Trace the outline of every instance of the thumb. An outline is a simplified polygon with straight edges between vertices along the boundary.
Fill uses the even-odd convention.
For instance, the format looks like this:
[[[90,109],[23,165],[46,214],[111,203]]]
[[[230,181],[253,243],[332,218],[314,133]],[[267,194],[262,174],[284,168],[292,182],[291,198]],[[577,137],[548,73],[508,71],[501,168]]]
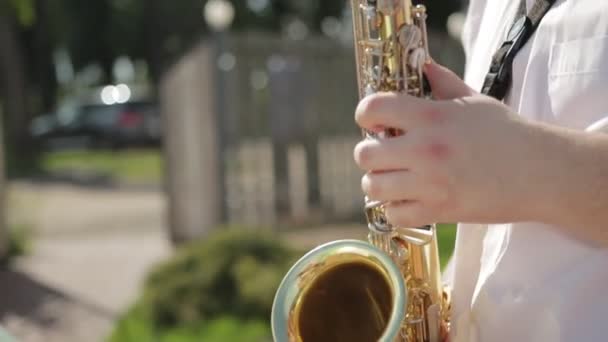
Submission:
[[[425,74],[430,84],[431,90],[434,98],[438,100],[446,100],[473,95],[474,91],[469,86],[465,84],[463,80],[450,70],[434,62],[432,62],[425,65]]]

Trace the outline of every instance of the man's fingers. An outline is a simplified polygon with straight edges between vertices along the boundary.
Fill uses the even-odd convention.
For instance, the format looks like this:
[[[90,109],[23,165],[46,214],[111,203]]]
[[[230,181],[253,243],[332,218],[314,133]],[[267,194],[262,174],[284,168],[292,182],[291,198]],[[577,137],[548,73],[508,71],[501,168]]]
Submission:
[[[378,171],[382,170],[387,171],[391,170],[408,169],[413,162],[410,150],[406,141],[410,138],[406,135],[387,139],[366,139],[358,143],[354,150],[354,158],[358,166],[365,171]]]
[[[424,206],[422,202],[418,201],[400,201],[398,202],[391,202],[385,206],[385,211],[387,219],[393,225],[400,227],[416,227],[423,226],[432,222],[438,222],[438,218],[433,216],[428,207]]]
[[[378,93],[368,96],[359,102],[355,115],[355,120],[361,128],[369,130],[376,130],[380,127],[385,128],[397,128],[405,131],[425,119],[435,120],[441,113],[439,104],[435,102],[403,94],[393,93]]]
[[[435,99],[440,100],[449,100],[467,96],[471,96],[474,92],[460,77],[447,68],[435,63],[430,63],[425,65],[425,74],[430,84],[432,93]]]
[[[424,197],[425,191],[423,187],[423,183],[416,174],[405,170],[395,171],[375,173],[367,173],[362,180],[362,188],[364,192],[370,199],[384,202],[388,201],[419,200]]]
[[[368,172],[362,179],[362,189],[369,199],[385,202],[416,201],[422,201],[428,206],[440,206],[447,200],[448,196],[446,188],[428,179],[428,177],[409,170],[392,170],[394,171],[376,172]]]

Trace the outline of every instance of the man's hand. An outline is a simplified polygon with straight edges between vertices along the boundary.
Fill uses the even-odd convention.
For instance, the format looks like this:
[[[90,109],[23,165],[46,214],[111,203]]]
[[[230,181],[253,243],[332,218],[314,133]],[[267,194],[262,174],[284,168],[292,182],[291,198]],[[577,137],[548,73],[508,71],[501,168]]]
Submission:
[[[387,93],[376,94],[363,99],[356,110],[356,122],[363,128],[376,131],[385,128],[397,128],[405,132],[402,136],[378,140],[367,139],[359,143],[355,149],[355,159],[359,166],[367,172],[362,181],[363,190],[371,199],[389,202],[386,211],[388,219],[394,224],[401,226],[417,226],[434,222],[510,222],[514,219],[527,219],[529,206],[535,200],[530,191],[530,170],[534,169],[535,150],[531,145],[534,140],[527,123],[503,104],[489,97],[476,93],[453,73],[437,64],[428,64],[426,71],[435,99],[427,100],[401,94]]]

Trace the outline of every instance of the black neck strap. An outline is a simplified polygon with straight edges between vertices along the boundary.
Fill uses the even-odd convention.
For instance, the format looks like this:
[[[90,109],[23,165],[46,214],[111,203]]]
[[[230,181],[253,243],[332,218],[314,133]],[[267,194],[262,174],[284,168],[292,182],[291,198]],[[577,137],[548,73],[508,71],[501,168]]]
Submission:
[[[556,1],[557,0],[536,0],[532,8],[526,16],[525,11],[525,0],[522,0],[519,12],[515,21],[510,29],[506,40],[494,55],[492,61],[489,72],[486,76],[482,90],[482,93],[493,97],[502,101],[506,96],[511,85],[512,79],[512,69],[513,61],[516,55],[531,37],[538,27],[542,19]]]

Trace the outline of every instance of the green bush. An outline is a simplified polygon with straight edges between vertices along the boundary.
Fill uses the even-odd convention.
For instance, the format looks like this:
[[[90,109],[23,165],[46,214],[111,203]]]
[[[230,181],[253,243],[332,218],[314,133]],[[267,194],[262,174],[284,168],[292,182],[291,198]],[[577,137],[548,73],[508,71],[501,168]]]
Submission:
[[[273,298],[280,281],[290,267],[306,251],[295,251],[268,234],[250,231],[228,230],[214,234],[205,240],[192,243],[179,249],[174,257],[157,267],[148,277],[142,296],[126,315],[119,321],[110,339],[111,342],[265,342],[270,340],[269,319]],[[439,242],[443,265],[447,262],[453,248],[455,229],[452,225],[443,225],[439,231]]]
[[[247,321],[241,320],[231,317],[222,317],[198,324],[182,325],[177,325],[171,328],[157,329],[147,315],[138,307],[131,311],[119,324],[110,339],[110,342],[197,342],[201,341],[208,342],[266,342],[271,340],[271,334],[269,324],[265,321]]]
[[[268,326],[273,298],[280,281],[290,267],[303,253],[289,248],[269,235],[250,231],[229,230],[213,235],[206,239],[180,248],[175,256],[155,269],[148,277],[142,297],[119,323],[111,339],[112,342],[125,342],[130,341],[147,342],[210,341],[256,342],[269,336]]]
[[[15,258],[26,254],[29,249],[29,245],[31,228],[26,225],[17,225],[9,227],[8,234],[8,248],[7,253],[4,257],[0,256],[0,265],[4,265],[8,264]]]
[[[174,258],[154,271],[149,277],[144,295],[144,301],[151,309],[152,320],[162,326],[171,326],[178,324],[201,321],[227,315],[243,319],[268,319],[275,291],[285,273],[299,254],[288,248],[273,238],[256,232],[228,231],[212,236],[206,240],[183,248]]]

